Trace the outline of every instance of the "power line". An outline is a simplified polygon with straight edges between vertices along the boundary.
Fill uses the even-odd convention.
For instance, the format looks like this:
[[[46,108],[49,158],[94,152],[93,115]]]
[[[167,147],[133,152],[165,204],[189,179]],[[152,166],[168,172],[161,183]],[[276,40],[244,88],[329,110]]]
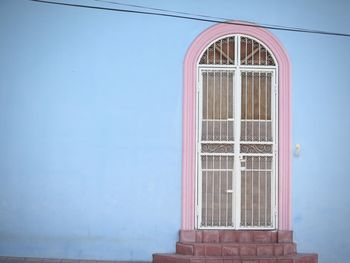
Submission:
[[[350,37],[350,34],[334,32],[316,30],[301,28],[296,28],[279,26],[275,25],[253,24],[248,24],[240,22],[230,21],[225,21],[218,18],[208,16],[200,15],[190,16],[190,14],[185,16],[180,14],[181,13],[186,14],[183,12],[172,11],[178,13],[178,14],[173,14],[154,12],[133,10],[129,9],[125,9],[111,8],[96,6],[67,3],[41,0],[31,0],[29,1],[36,2],[57,5],[73,7],[79,8],[94,9],[98,10],[109,11],[138,14],[158,16],[175,18],[182,19],[198,21],[206,22],[227,24],[236,25],[269,29],[274,30],[295,32],[308,33],[313,34],[330,35],[337,36]],[[170,10],[166,11],[163,8],[162,12],[171,12]],[[108,1],[109,2],[117,4],[121,4],[120,3]],[[106,1],[100,0],[100,2],[108,2]],[[155,10],[157,8],[151,8]],[[160,11],[160,9],[156,11]],[[133,6],[136,7],[136,5]],[[141,8],[141,6],[138,7]]]
[[[113,1],[103,0],[93,0],[93,1],[102,3],[106,3],[116,5],[130,7],[148,10],[158,11],[176,14],[183,15],[200,17],[205,18],[227,21],[230,21],[234,19],[221,17],[198,14],[180,11],[158,8],[146,6],[141,5],[129,4]],[[278,27],[288,29],[293,29],[306,30],[302,28],[284,26],[271,24],[265,24],[259,23],[259,25],[264,26]],[[313,31],[318,31],[313,29],[308,29],[308,30]]]

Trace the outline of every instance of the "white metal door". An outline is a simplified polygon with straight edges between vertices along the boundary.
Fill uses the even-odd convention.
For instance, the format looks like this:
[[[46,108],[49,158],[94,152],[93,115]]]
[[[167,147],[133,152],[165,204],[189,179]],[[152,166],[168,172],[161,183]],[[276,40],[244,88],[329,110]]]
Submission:
[[[270,229],[275,228],[276,220],[275,212],[276,202],[276,136],[276,104],[275,71],[271,69],[259,69],[252,67],[233,68],[217,67],[200,67],[199,72],[198,97],[198,132],[197,157],[198,161],[197,192],[197,228]]]

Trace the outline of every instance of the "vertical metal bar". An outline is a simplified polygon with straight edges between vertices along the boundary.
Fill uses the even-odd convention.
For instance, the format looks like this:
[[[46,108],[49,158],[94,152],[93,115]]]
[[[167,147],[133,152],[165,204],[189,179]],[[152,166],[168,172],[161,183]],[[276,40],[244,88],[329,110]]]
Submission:
[[[257,47],[259,47],[258,54],[259,58],[258,56],[258,65],[261,65],[261,60],[260,55],[261,57],[261,51],[260,53],[261,49],[261,46],[259,42],[259,46]]]
[[[230,58],[229,49],[230,39],[232,38],[228,37],[226,43],[227,58],[227,63],[225,64],[230,64]]]
[[[221,174],[222,176],[221,165],[222,158],[223,157],[219,156],[219,226],[222,226],[221,213],[221,205],[222,197],[221,199],[222,195],[222,187],[221,183],[222,185]]]
[[[276,77],[273,71],[270,73],[271,77],[271,83],[273,91],[272,93],[271,91],[272,96],[271,103],[271,118],[272,124],[271,122],[272,130],[272,140],[274,152],[272,158],[271,171],[272,169],[271,176],[271,194],[272,192],[271,201],[272,207],[278,206],[277,205],[276,201],[277,196],[276,185],[278,179],[276,179],[276,160],[278,152],[276,148],[276,143],[278,140],[278,134],[276,130],[276,123],[278,120],[278,111],[275,110],[278,108],[278,100],[277,98],[278,94],[276,84]],[[274,226],[275,225],[276,219],[275,209],[271,209],[272,211],[272,217],[271,222]]]
[[[212,114],[213,112],[212,119],[213,119],[212,122],[212,128],[213,136],[212,140],[215,140],[215,127],[216,123],[215,108],[216,86],[216,71],[214,71],[213,78],[213,95]]]
[[[251,44],[251,50],[252,54],[251,61],[252,61],[251,65],[254,65],[255,63],[254,58],[254,54],[253,56],[254,52],[254,40],[250,40],[252,41]]]
[[[238,55],[236,55],[237,59],[236,58],[237,64],[237,69],[235,72],[235,80],[233,83],[234,87],[233,88],[233,96],[234,98],[232,108],[234,115],[234,163],[234,170],[233,177],[232,181],[233,181],[234,192],[232,195],[232,204],[234,204],[232,211],[232,216],[235,227],[239,227],[240,223],[240,212],[241,208],[240,201],[241,197],[238,195],[241,193],[240,186],[240,181],[241,173],[239,155],[240,157],[240,125],[241,125],[240,121],[241,117],[240,118],[241,107],[240,109],[241,101],[241,93],[242,93],[240,64],[238,61]],[[240,36],[238,35],[235,39],[235,54],[240,54]]]
[[[203,135],[203,120],[204,116],[203,97],[204,96],[203,89],[203,72],[199,70],[200,74],[200,79],[196,101],[198,102],[198,110],[196,115],[198,119],[198,136],[196,144],[197,148],[196,150],[197,162],[196,169],[197,167],[197,179],[198,177],[196,196],[196,204],[197,210],[196,217],[196,226],[199,227],[202,225],[204,212],[203,203],[203,181],[204,183],[203,176],[203,163],[204,161],[202,157],[200,149],[201,145],[201,141],[204,140]]]
[[[208,160],[209,162],[208,157],[208,155],[206,155],[206,169],[205,173],[206,179],[206,183],[205,187],[206,187],[205,195],[206,207],[206,211],[205,226],[209,225],[208,224]]]
[[[229,183],[228,176],[229,172],[228,169],[229,165],[228,167],[228,156],[226,156],[226,190],[229,190],[229,188],[228,181]],[[226,227],[228,224],[228,197],[229,193],[226,191],[226,208],[225,206],[226,210],[225,208],[226,212]]]
[[[245,73],[245,80],[246,78],[245,85],[245,141],[247,141],[248,131],[247,127],[248,125],[248,120],[247,122],[248,118],[248,75],[246,71]]]
[[[222,38],[220,41],[220,65],[224,64],[222,62],[222,51],[223,53],[222,44]]]
[[[245,199],[244,197],[245,203],[245,221],[244,225],[247,226],[247,171],[245,168],[244,172],[245,188],[244,193]],[[250,157],[245,157],[246,163],[246,167],[249,159],[249,158]]]
[[[219,114],[220,122],[219,120],[220,125],[220,129],[219,134],[220,142],[222,139],[222,80],[223,74],[222,76],[222,71],[220,71],[220,92],[219,97],[220,95],[219,102]],[[219,161],[220,165],[219,166],[220,169],[219,174],[219,225],[220,227],[222,223],[221,216],[221,199],[222,195],[221,176],[221,163],[222,159],[220,154]],[[221,41],[221,51],[222,49],[222,39]]]
[[[255,90],[254,84],[255,80],[254,79],[254,74],[255,76],[254,72],[250,73],[252,74],[252,87],[251,85],[252,95],[251,101],[252,103],[251,108],[252,112],[251,121],[252,126],[251,124],[252,129],[251,132],[252,136],[251,141],[255,140],[254,139],[254,88]]]
[[[260,175],[262,174],[260,174],[261,168],[261,158],[259,155],[258,160],[259,167],[258,174],[258,224],[261,225],[261,205],[260,203],[261,199],[260,197],[261,193],[260,189],[261,185]]]
[[[247,52],[248,44],[248,39],[247,38],[243,38],[245,39],[245,65],[247,65],[247,60],[248,52],[247,54],[248,50]]]
[[[261,141],[261,110],[260,112],[261,104],[261,82],[260,84],[261,78],[261,73],[259,70],[258,83],[258,121],[259,119],[258,123],[259,127],[258,125],[258,141]],[[259,47],[260,49],[260,45],[259,43]]]
[[[229,80],[230,72],[226,72],[226,95],[227,93],[226,100],[226,113],[227,111],[226,118],[226,139],[228,142],[229,138]]]
[[[233,64],[239,65],[238,64],[237,60],[238,56],[238,53],[235,52],[236,46],[236,42],[237,42],[235,38],[235,37],[230,38],[232,39],[232,52]]]
[[[219,84],[220,88],[219,101],[219,117],[220,119],[219,124],[220,122],[219,131],[219,138],[221,142],[222,138],[222,134],[221,136],[222,130],[222,71],[220,71],[220,79]]]
[[[209,132],[209,76],[208,71],[205,71],[206,75],[206,105],[207,103],[206,108],[206,127],[207,125],[206,132],[206,139],[208,142]]]
[[[214,220],[214,206],[215,190],[215,183],[214,168],[215,163],[214,161],[215,157],[213,155],[212,160],[212,168],[213,170],[211,174],[212,178],[212,198],[211,202],[212,200],[211,213],[211,226],[213,226]]]
[[[254,184],[254,158],[252,155],[252,164],[251,181],[251,206],[252,210],[251,217],[251,224],[253,227],[254,223],[254,186],[253,188]]]
[[[206,56],[207,59],[206,64],[209,64],[209,54],[210,56],[209,52],[209,48],[208,47],[206,51],[207,57]]]
[[[231,73],[227,71],[226,72],[226,95],[227,93],[226,100],[226,139],[228,142],[229,138],[229,88],[230,90],[229,83],[229,77]],[[228,165],[229,159],[227,155],[226,157],[226,187],[228,191],[229,189],[229,184],[228,175],[229,177]],[[226,227],[228,224],[228,198],[229,194],[230,193],[226,192]]]
[[[267,167],[267,159],[269,158],[265,157],[264,160],[265,158],[265,227],[267,224],[267,181],[268,183],[267,176],[267,172],[268,174]]]
[[[268,94],[267,89],[268,91],[267,80],[267,72],[265,72],[265,141],[268,141],[268,106],[267,102],[268,102],[267,98]]]
[[[213,45],[213,64],[216,64],[216,42],[214,42]]]

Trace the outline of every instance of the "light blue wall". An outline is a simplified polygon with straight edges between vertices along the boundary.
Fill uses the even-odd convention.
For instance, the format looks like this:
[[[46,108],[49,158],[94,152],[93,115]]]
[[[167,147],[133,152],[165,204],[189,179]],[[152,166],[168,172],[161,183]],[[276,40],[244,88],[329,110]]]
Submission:
[[[197,35],[212,24],[199,22],[52,6],[21,0],[1,0],[0,5],[0,255],[102,259],[150,260],[153,252],[173,251],[180,225],[181,193],[182,64],[186,50]],[[301,143],[301,156],[293,158],[293,226],[300,251],[320,253],[319,263],[343,263],[348,261],[350,242],[349,153],[350,108],[349,59],[350,38],[313,35],[273,31],[289,52],[293,68],[293,143]],[[131,3],[258,22],[348,32],[350,21],[350,2],[346,1],[207,1],[135,1]],[[74,1],[79,3],[98,4],[94,1]]]

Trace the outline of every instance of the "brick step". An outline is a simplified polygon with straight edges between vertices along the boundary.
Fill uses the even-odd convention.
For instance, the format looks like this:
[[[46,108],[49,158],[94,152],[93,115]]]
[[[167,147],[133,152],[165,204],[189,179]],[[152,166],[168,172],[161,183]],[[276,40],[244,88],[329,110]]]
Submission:
[[[295,255],[297,251],[295,243],[269,243],[271,244],[263,243],[184,243],[178,242],[176,245],[176,253],[184,255],[205,256],[282,256]]]
[[[226,257],[214,257],[194,256],[174,254],[153,254],[153,263],[317,263],[318,258],[316,254],[297,254],[292,256],[270,257],[262,257],[264,256],[256,257],[249,256],[243,257],[236,256]]]
[[[255,231],[233,230],[180,230],[180,242],[185,243],[185,242],[212,243],[289,243],[293,242],[293,235],[292,231]]]

